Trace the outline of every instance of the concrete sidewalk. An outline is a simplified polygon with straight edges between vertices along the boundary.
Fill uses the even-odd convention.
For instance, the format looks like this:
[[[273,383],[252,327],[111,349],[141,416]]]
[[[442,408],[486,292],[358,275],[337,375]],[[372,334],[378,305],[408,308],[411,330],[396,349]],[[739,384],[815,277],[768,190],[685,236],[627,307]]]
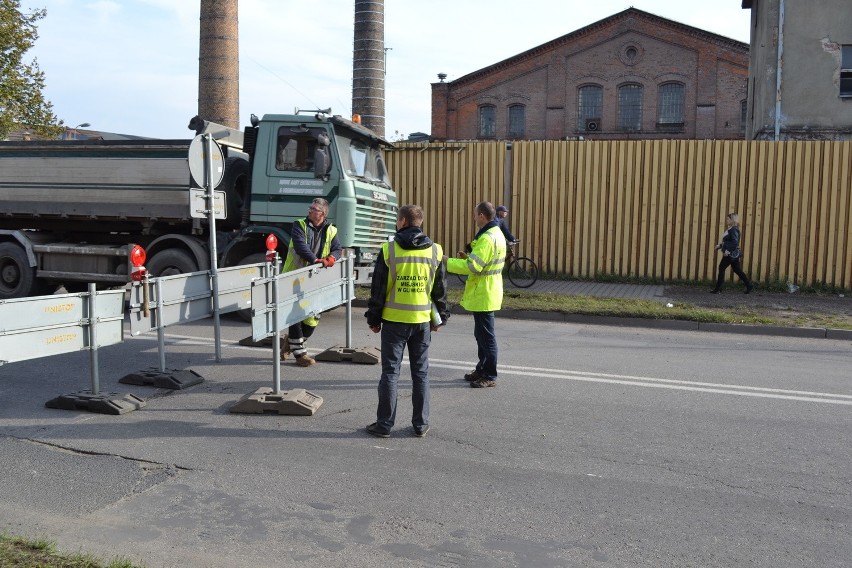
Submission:
[[[532,293],[546,293],[607,298],[619,298],[667,302],[664,285],[648,285],[586,281],[554,280],[545,280],[539,279],[534,285],[528,288],[517,288],[505,279],[505,292],[524,291]],[[450,288],[462,288],[463,284],[453,275],[449,275],[448,281]]]
[[[827,339],[852,340],[852,331],[848,330],[816,327],[793,327],[787,326],[710,323],[672,319],[652,319],[633,317],[601,316],[517,309],[504,309],[500,311],[501,317],[577,323],[694,331],[705,331],[729,333]],[[666,303],[673,301],[666,295],[666,285],[650,285],[585,281],[551,280],[539,280],[531,287],[524,289],[518,288],[506,281],[504,290],[507,292],[518,291],[533,293],[546,293],[624,299],[631,299],[655,301]],[[450,288],[462,288],[462,283],[453,275],[449,275],[448,281]],[[459,306],[453,306],[452,313],[467,313]]]

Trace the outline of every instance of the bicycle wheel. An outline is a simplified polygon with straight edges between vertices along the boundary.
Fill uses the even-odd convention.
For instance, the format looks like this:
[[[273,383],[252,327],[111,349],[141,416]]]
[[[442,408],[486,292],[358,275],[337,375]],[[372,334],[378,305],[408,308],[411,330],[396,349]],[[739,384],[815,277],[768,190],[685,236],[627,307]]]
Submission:
[[[520,288],[527,288],[533,285],[538,280],[538,268],[534,262],[529,257],[516,257],[514,261],[508,266],[507,275],[512,284]]]

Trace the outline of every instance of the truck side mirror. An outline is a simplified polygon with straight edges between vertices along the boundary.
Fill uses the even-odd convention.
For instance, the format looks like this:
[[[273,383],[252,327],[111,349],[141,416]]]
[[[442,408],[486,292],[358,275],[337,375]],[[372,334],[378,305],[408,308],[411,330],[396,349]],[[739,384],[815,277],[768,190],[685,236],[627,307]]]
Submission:
[[[321,178],[327,182],[331,165],[330,154],[328,149],[330,145],[330,138],[323,132],[317,133],[317,145],[314,154],[314,173],[316,178]]]
[[[323,180],[327,180],[331,165],[330,160],[329,152],[327,147],[318,145],[314,153],[314,174],[316,178],[322,178]]]

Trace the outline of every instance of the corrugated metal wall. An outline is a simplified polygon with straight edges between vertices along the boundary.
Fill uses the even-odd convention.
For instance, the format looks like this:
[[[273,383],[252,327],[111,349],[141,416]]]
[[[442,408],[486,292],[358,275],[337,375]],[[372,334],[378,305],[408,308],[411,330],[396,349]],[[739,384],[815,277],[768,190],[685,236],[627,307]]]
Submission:
[[[425,208],[425,231],[450,252],[460,249],[473,235],[472,207],[484,198],[500,204],[510,194],[510,227],[523,242],[521,251],[535,260],[544,271],[582,277],[602,274],[690,280],[714,279],[718,255],[713,248],[722,234],[726,212],[735,211],[740,215],[744,269],[755,279],[852,286],[852,142],[660,141],[570,141],[514,142],[509,150],[502,142],[431,144],[402,144],[388,154],[389,170],[401,203],[417,203]]]

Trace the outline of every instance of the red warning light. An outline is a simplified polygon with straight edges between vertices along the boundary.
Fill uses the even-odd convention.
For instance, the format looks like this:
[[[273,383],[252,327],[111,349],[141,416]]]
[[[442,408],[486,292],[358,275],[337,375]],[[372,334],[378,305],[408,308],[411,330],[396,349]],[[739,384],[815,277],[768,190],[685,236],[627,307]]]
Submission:
[[[276,250],[278,245],[278,241],[277,237],[273,234],[269,234],[266,240],[266,246],[268,251],[272,251]]]
[[[145,249],[138,245],[135,245],[131,251],[130,256],[130,261],[134,267],[142,267],[146,259],[146,254]]]

